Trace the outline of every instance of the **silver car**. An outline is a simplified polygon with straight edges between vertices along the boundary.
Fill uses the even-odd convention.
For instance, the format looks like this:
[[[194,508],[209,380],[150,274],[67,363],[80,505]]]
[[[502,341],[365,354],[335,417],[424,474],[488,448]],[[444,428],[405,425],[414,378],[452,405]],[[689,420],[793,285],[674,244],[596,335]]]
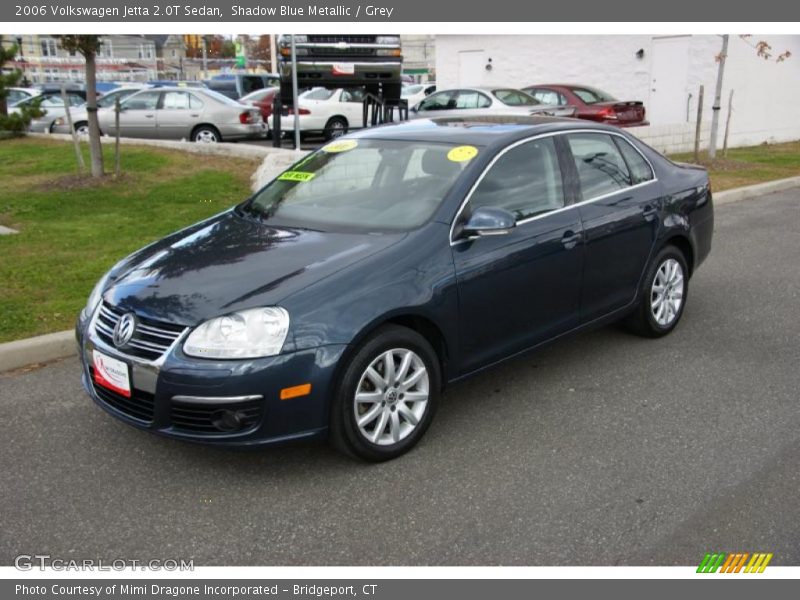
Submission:
[[[38,103],[39,107],[42,111],[42,115],[32,120],[29,125],[28,130],[32,132],[41,133],[47,133],[51,132],[55,121],[65,115],[64,102],[60,93],[48,92],[25,99],[18,102],[12,107],[8,109],[9,113],[19,112],[21,108]],[[85,99],[81,95],[73,93],[67,92],[67,103],[72,108],[81,106],[85,103]]]
[[[150,86],[138,86],[136,87],[121,87],[113,90],[105,94],[97,100],[97,104],[98,108],[113,108],[118,97],[120,102],[131,95]],[[88,135],[88,120],[86,107],[84,105],[70,110],[70,115],[75,131],[80,135]],[[51,133],[57,133],[66,134],[70,133],[67,121],[66,116],[59,116],[53,123],[50,129]]]
[[[409,110],[409,118],[419,118],[491,115],[543,115],[563,117],[573,117],[575,112],[574,108],[543,104],[525,92],[510,88],[470,87],[438,91],[431,94]]]
[[[119,129],[122,137],[186,140],[204,143],[212,143],[242,139],[267,137],[267,128],[258,109],[242,104],[214,91],[202,88],[174,88],[165,87],[140,91],[127,97],[121,104]],[[116,135],[114,107],[99,109],[98,116],[101,132],[110,135]]]

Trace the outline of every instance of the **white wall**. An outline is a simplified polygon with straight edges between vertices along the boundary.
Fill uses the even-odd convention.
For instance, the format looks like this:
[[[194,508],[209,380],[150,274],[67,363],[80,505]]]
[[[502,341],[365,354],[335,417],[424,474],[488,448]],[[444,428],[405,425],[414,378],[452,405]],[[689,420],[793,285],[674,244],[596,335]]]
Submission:
[[[579,83],[598,87],[621,99],[642,100],[647,107],[652,95],[652,59],[656,37],[651,35],[619,35],[567,36],[439,35],[436,39],[436,71],[439,90],[462,85],[492,85],[518,87],[539,83]],[[750,44],[736,35],[730,35],[723,91],[719,142],[721,146],[729,89],[735,89],[729,145],[736,146],[800,139],[800,43],[800,36],[753,35]],[[707,143],[717,69],[716,55],[721,51],[721,36],[704,35],[689,37],[688,74],[684,91],[675,95],[680,98],[682,118],[686,113],[685,106],[688,100],[689,119],[678,122],[659,122],[657,116],[648,129],[637,129],[636,133],[662,150],[674,151],[689,150],[692,144],[699,85],[705,85],[703,146]],[[775,55],[785,50],[791,51],[793,56],[780,64],[759,58],[751,44],[760,39],[768,40]],[[459,76],[459,52],[479,51],[482,65],[491,64],[492,69],[478,68]],[[643,58],[636,58],[639,49],[645,50]]]

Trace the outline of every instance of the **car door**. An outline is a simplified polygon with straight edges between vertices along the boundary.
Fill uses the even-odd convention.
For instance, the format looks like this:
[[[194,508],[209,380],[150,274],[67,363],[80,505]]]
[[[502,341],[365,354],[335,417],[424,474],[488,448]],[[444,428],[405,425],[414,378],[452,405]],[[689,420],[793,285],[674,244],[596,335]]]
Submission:
[[[350,128],[359,128],[363,127],[363,101],[364,93],[362,88],[352,88],[350,89],[343,89],[339,98],[339,109],[346,118]]]
[[[577,326],[579,322],[579,306],[583,260],[579,211],[568,204],[569,200],[564,183],[564,153],[558,150],[559,141],[553,135],[533,139],[511,147],[496,158],[475,187],[454,226],[454,239],[451,243],[459,296],[459,329],[462,372],[468,372],[544,341]],[[506,234],[458,240],[458,229],[475,209],[482,206],[500,207],[510,211],[517,219],[517,226]]]
[[[566,134],[567,145],[573,158],[576,177],[580,187],[581,201],[579,208],[583,222],[586,251],[584,283],[581,302],[581,317],[583,322],[588,322],[628,305],[633,299],[657,238],[659,226],[659,189],[651,165],[623,136],[600,132]]]
[[[159,138],[157,127],[157,108],[162,91],[143,91],[128,97],[122,102],[119,118],[120,136],[125,137],[152,138]],[[114,118],[113,111],[106,111],[110,114],[104,116],[110,121],[102,130],[115,134]]]
[[[161,103],[157,111],[158,137],[166,139],[189,139],[193,128],[202,121],[203,102],[195,95],[183,90],[174,91],[164,91]]]

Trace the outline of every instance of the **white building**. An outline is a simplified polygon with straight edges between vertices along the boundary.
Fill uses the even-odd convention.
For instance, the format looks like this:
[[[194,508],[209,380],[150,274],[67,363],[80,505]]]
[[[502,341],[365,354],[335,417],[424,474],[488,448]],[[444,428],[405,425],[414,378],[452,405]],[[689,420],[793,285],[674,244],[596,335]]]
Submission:
[[[471,85],[522,87],[539,83],[579,83],[600,88],[622,100],[644,101],[651,127],[637,129],[634,133],[665,152],[687,151],[693,146],[699,86],[704,85],[702,146],[707,144],[722,37],[713,35],[683,36],[623,35],[566,36],[559,35],[438,35],[436,39],[436,68],[438,89]],[[800,139],[800,36],[754,35],[746,38],[731,34],[725,67],[721,106],[719,143],[721,147],[730,90],[734,90],[729,146],[740,146]],[[755,45],[762,40],[768,42],[773,56],[769,61],[759,57]],[[774,59],[786,50],[792,55],[780,63]]]

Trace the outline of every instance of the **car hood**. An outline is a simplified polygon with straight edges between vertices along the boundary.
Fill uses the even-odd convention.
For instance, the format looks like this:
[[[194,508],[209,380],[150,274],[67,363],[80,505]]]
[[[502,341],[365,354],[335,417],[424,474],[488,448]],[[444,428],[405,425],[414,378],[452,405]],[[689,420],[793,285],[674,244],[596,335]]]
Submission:
[[[398,242],[405,234],[368,234],[320,232],[304,229],[272,227],[229,211],[157,242],[132,255],[111,273],[111,282],[104,294],[104,299],[122,310],[129,310],[151,319],[193,326],[209,318],[242,309],[277,304],[288,296]]]

